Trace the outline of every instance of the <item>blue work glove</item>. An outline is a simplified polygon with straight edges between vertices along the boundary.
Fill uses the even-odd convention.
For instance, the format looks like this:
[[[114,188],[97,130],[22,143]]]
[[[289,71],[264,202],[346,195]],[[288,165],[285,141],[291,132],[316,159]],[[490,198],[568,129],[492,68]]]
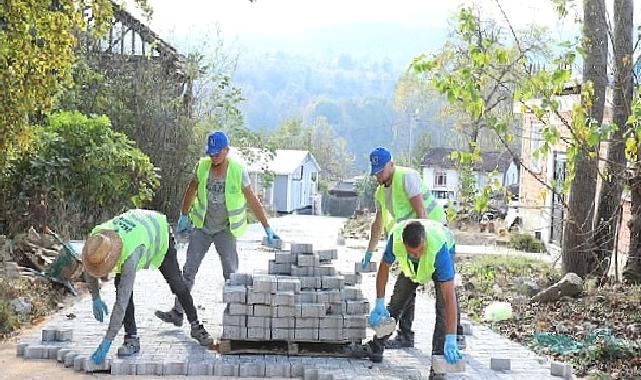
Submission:
[[[375,327],[385,318],[390,316],[389,311],[385,308],[384,299],[382,296],[381,298],[377,298],[375,306],[371,312],[369,317],[368,322],[371,327]]]
[[[444,354],[446,361],[450,364],[456,364],[462,357],[458,347],[457,340],[457,334],[449,334],[445,336],[444,350]]]
[[[191,228],[191,223],[187,215],[181,213],[177,225],[177,233],[183,233],[188,232]]]
[[[275,239],[280,239],[280,237],[268,226],[269,227],[265,227],[265,232],[267,236],[268,245],[269,244],[273,244]]]
[[[104,315],[108,315],[108,309],[106,305],[101,299],[102,298],[98,297],[93,300],[93,314],[95,318],[97,321],[101,322],[103,321],[103,317]]]
[[[373,253],[371,251],[367,251],[365,254],[365,255],[362,260],[362,269],[365,269],[368,265],[371,259]]]
[[[96,365],[101,365],[105,360],[109,350],[112,343],[112,340],[105,338],[104,338],[94,353],[92,354],[91,359]]]

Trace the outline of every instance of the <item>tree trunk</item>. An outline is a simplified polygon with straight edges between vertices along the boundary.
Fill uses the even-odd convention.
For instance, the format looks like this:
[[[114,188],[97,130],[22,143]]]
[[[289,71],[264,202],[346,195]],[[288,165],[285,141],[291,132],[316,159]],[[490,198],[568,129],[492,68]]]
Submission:
[[[568,219],[565,224],[563,247],[563,268],[566,273],[573,272],[582,277],[590,272],[594,246],[593,233],[594,204],[595,200],[597,169],[597,159],[590,158],[586,149],[580,148],[575,159],[575,177],[570,187]],[[583,43],[586,53],[583,68],[583,83],[592,82],[594,90],[591,109],[587,110],[590,121],[600,125],[602,123],[605,97],[605,90],[607,83],[607,59],[608,47],[604,0],[584,0],[583,6],[584,10]]]
[[[632,64],[633,60],[633,0],[614,0],[614,81],[613,104],[613,121],[618,128],[610,137],[610,142],[608,148],[608,161],[606,167],[607,176],[602,183],[595,227],[596,256],[592,273],[604,280],[606,279],[615,242],[616,226],[619,220],[617,211],[620,204],[624,178],[622,174],[626,165],[624,133],[627,129],[626,124],[629,115],[633,92]]]

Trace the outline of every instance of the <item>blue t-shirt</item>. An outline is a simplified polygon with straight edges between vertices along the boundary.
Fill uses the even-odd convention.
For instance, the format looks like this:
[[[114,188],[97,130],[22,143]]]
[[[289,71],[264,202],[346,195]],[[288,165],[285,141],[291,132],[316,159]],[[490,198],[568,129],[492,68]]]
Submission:
[[[435,277],[437,282],[445,282],[453,280],[455,275],[455,270],[453,258],[455,253],[455,245],[450,250],[445,243],[437,253],[435,261]],[[395,261],[395,257],[393,253],[393,234],[390,234],[383,256],[383,261],[386,263],[391,265]],[[408,254],[408,258],[414,263],[418,263],[418,259],[416,259],[412,256]]]

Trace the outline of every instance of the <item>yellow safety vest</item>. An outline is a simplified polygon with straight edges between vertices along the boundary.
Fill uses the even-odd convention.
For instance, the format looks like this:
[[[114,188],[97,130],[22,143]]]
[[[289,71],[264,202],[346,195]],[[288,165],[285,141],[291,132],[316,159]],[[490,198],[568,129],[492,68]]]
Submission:
[[[420,257],[417,270],[414,269],[414,264],[411,260],[403,242],[402,235],[403,230],[406,224],[409,220],[397,223],[392,229],[393,239],[392,251],[404,275],[412,281],[423,285],[431,279],[435,269],[435,262],[437,253],[445,246],[449,249],[454,245],[453,236],[447,227],[441,223],[430,220],[418,220],[424,226],[426,235],[425,253]]]
[[[130,256],[138,246],[143,245],[145,250],[139,259],[135,270],[152,268],[157,269],[162,263],[169,246],[169,226],[166,219],[166,216],[155,211],[139,209],[132,209],[105,222],[94,227],[91,233],[93,235],[105,230],[112,230],[120,236],[123,245],[121,255],[114,268],[114,273],[120,273],[123,264]]]
[[[413,208],[404,188],[404,176],[408,173],[413,173],[421,178],[416,171],[410,168],[400,166],[396,166],[393,174],[391,187],[392,197],[392,210],[388,210],[385,198],[385,194],[384,185],[378,185],[375,195],[382,216],[385,233],[389,233],[395,223],[408,219],[417,218],[416,212]],[[441,223],[445,223],[447,219],[443,207],[437,203],[435,198],[421,180],[421,192],[423,195],[423,203],[427,219],[434,220]]]
[[[242,176],[243,168],[242,164],[232,159],[228,159],[228,165],[225,182],[225,204],[228,214],[230,229],[233,236],[239,237],[247,230],[246,200],[242,190]],[[202,157],[197,164],[196,175],[198,183],[197,195],[190,210],[189,215],[196,228],[203,228],[208,205],[207,194],[207,183],[211,168],[211,161],[210,157]]]

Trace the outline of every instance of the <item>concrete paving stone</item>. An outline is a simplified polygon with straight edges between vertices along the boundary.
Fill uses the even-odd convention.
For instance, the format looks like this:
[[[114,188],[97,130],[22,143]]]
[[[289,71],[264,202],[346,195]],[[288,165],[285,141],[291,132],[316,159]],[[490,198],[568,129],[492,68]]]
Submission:
[[[265,363],[256,362],[254,363],[239,364],[239,377],[264,377],[266,368]]]
[[[335,380],[335,378],[333,374],[332,373],[319,371],[317,379],[320,380]]]
[[[252,305],[248,305],[239,303],[230,303],[228,304],[227,313],[230,315],[251,315],[251,312],[248,312]]]
[[[369,305],[368,301],[364,300],[359,300],[355,301],[353,300],[345,301],[346,305],[346,313],[349,315],[361,315],[369,313]]]
[[[362,282],[362,277],[360,273],[349,273],[341,272],[343,273],[339,273],[344,277],[346,286],[347,285],[353,286]]]
[[[223,326],[247,326],[247,319],[248,317],[244,315],[229,315],[227,312],[223,313],[223,317],[222,322]]]
[[[282,249],[283,247],[283,241],[280,239],[272,239],[272,242],[270,243],[265,235],[262,240],[262,244],[270,248],[277,249]]]
[[[43,329],[41,333],[43,342],[52,342],[56,340],[56,336],[57,330],[53,329]]]
[[[294,291],[277,291],[271,298],[271,306],[294,306],[296,299]]]
[[[272,328],[271,333],[271,339],[273,340],[277,340],[294,341],[295,339],[295,329],[293,328]]]
[[[64,362],[65,355],[72,351],[71,349],[67,348],[63,348],[57,351],[56,358],[57,362],[62,363]]]
[[[282,328],[291,329],[295,328],[295,318],[289,317],[285,317],[277,318],[279,317],[275,317],[271,319],[272,328],[277,328],[281,329]]]
[[[163,364],[163,376],[182,376],[187,374],[187,363],[179,361],[164,361]]]
[[[322,276],[321,278],[322,284],[322,288],[325,289],[342,289],[344,286],[344,277],[342,276]]]
[[[274,261],[277,263],[282,264],[288,264],[295,263],[297,260],[297,255],[294,255],[290,253],[284,252],[277,252],[276,254],[275,252],[275,257]]]
[[[341,328],[320,328],[319,330],[319,334],[318,339],[321,341],[341,341],[344,339],[343,336],[343,329]]]
[[[322,290],[320,290],[316,292],[316,296],[314,301],[311,301],[311,303],[321,303],[325,304],[329,303],[330,298],[329,295],[328,291]]]
[[[202,362],[189,362],[187,366],[187,376],[204,376],[213,375],[213,363],[209,363],[200,361]]]
[[[287,275],[291,274],[291,263],[277,263],[273,260],[268,261],[268,272],[269,274],[278,275]]]
[[[256,327],[267,328],[267,329],[271,328],[271,322],[272,318],[270,317],[262,317],[250,316],[248,317],[247,318],[247,327]]]
[[[301,316],[301,312],[300,307],[296,306],[277,306],[276,308],[275,306],[277,317],[297,317]]]
[[[307,328],[300,329],[296,328],[298,329],[295,329],[295,340],[298,341],[318,341],[319,337],[319,329],[305,329]]]
[[[367,332],[365,328],[344,328],[343,331],[343,335],[344,339],[349,340],[359,340],[366,339],[367,337]]]
[[[346,315],[344,316],[343,317],[343,324],[344,328],[358,328],[365,329],[367,326],[367,316],[365,315]]]
[[[344,316],[338,315],[334,316],[327,316],[319,319],[319,328],[323,329],[327,328],[332,329],[342,329],[344,324],[343,317]]]
[[[553,361],[550,365],[550,374],[553,376],[562,377],[568,379],[572,378],[573,368],[572,364],[560,362]]]
[[[236,272],[230,274],[230,285],[235,286],[243,286],[247,287],[252,285],[252,274],[248,273],[244,273]]]
[[[271,330],[270,328],[260,327],[248,327],[247,330],[247,339],[250,340],[260,340],[258,341],[266,340],[270,340],[271,338]]]
[[[267,363],[265,366],[265,377],[270,378],[289,378],[291,375],[291,365],[287,363]]]
[[[16,347],[17,349],[17,356],[24,356],[25,348],[29,346],[29,344],[28,343],[20,342],[22,343],[18,343]]]
[[[261,275],[259,276],[254,276],[253,281],[253,291],[257,292],[274,293],[277,291],[277,276],[269,276]]]
[[[97,366],[89,356],[86,356],[84,362],[84,367],[82,368],[86,373],[97,372],[110,371],[111,367],[111,359],[105,359],[105,360],[102,364],[98,365]],[[75,362],[75,358],[74,361]]]
[[[247,299],[247,303],[250,304],[256,304],[271,305],[271,301],[272,295],[271,293],[261,292],[254,292],[252,288],[248,288]]]
[[[161,376],[163,373],[163,366],[162,362],[142,361],[144,362],[136,362],[136,375],[152,375]]]
[[[335,290],[330,290],[326,291],[328,295],[329,300],[328,303],[338,303],[343,301],[342,295],[340,290],[333,289]]]
[[[137,375],[137,363],[128,360],[118,359],[113,359],[111,362],[111,375],[117,375],[121,376],[128,375]]]
[[[313,273],[314,276],[335,276],[336,274],[336,270],[334,266],[330,264],[322,264],[317,267],[314,268]]]
[[[341,291],[342,299],[345,300],[363,300],[364,298],[362,290],[360,288],[353,286],[345,286]]]
[[[59,342],[65,342],[72,341],[73,337],[73,330],[71,329],[58,329],[60,330],[56,330],[56,335],[55,340]]]
[[[311,368],[305,367],[303,371],[303,380],[318,380],[319,378],[319,370],[316,368]]]
[[[291,376],[294,378],[301,378],[304,376],[304,372],[305,368],[304,364],[300,362],[292,362],[291,367]]]
[[[48,347],[44,345],[30,345],[25,348],[24,353],[24,358],[27,359],[47,359],[48,357]]]
[[[346,302],[341,302],[337,303],[330,303],[328,304],[327,315],[346,315],[347,313],[347,307]]]
[[[74,361],[74,359],[79,353],[75,351],[70,351],[64,356],[64,360],[63,363],[65,367],[70,368],[68,367],[73,367]]]
[[[83,371],[85,367],[85,364],[88,359],[88,355],[79,355],[74,358],[73,365],[73,367],[74,371]]]
[[[448,364],[443,355],[432,355],[431,367],[434,373],[438,374],[459,373],[465,373],[465,360],[459,360],[459,362],[455,364]]]
[[[296,255],[301,254],[308,254],[313,253],[313,246],[312,244],[304,243],[291,243],[290,250],[291,253]]]
[[[313,253],[309,254],[298,254],[297,257],[297,265],[300,267],[316,267],[320,265],[320,260],[318,254],[314,254]]]
[[[295,318],[295,328],[297,329],[310,328],[314,328],[318,329],[320,324],[320,319],[318,318]]]
[[[314,253],[318,254],[320,260],[323,261],[329,261],[333,260],[338,259],[338,250],[336,249],[320,249],[318,250],[314,250]]]
[[[277,289],[279,292],[283,291],[287,292],[288,291],[296,293],[300,292],[301,288],[301,284],[299,278],[289,277],[278,277],[277,282]]]
[[[295,295],[295,300],[297,304],[304,303],[313,303],[318,302],[317,299],[317,295],[315,290],[302,290],[301,292]],[[312,278],[314,277],[309,277]]]
[[[313,277],[299,277],[299,278],[301,285],[301,289],[316,289],[321,288],[322,284],[321,277],[315,277],[311,276]]]
[[[234,363],[214,362],[214,376],[239,376],[239,363]]]
[[[354,263],[354,272],[357,273],[370,273],[377,272],[377,263],[373,261],[369,261],[371,262],[364,268],[363,269],[362,264],[363,263],[359,262]]]
[[[223,289],[223,302],[228,303],[236,303],[243,304],[247,302],[246,296],[247,294],[247,288],[244,286],[225,286]]]
[[[463,335],[465,335],[469,336],[473,335],[472,328],[472,324],[468,322],[461,322],[462,331]]]
[[[242,340],[247,339],[247,327],[237,326],[223,326],[222,335],[222,339],[237,340]]]
[[[511,369],[511,362],[509,358],[498,358],[492,357],[490,360],[490,368],[495,371],[506,371]]]
[[[314,271],[314,267],[302,267],[292,264],[291,267],[291,276],[294,277],[298,278],[305,277],[313,277],[315,272]]]
[[[278,317],[277,311],[277,307],[268,306],[264,305],[253,305],[253,316],[262,317]]]
[[[60,346],[56,346],[48,346],[47,351],[47,359],[51,359],[56,360],[58,351],[64,347]]]
[[[326,310],[327,308],[325,304],[321,303],[304,303],[300,305],[300,314],[299,314],[302,318],[313,317],[318,318],[326,316]]]

